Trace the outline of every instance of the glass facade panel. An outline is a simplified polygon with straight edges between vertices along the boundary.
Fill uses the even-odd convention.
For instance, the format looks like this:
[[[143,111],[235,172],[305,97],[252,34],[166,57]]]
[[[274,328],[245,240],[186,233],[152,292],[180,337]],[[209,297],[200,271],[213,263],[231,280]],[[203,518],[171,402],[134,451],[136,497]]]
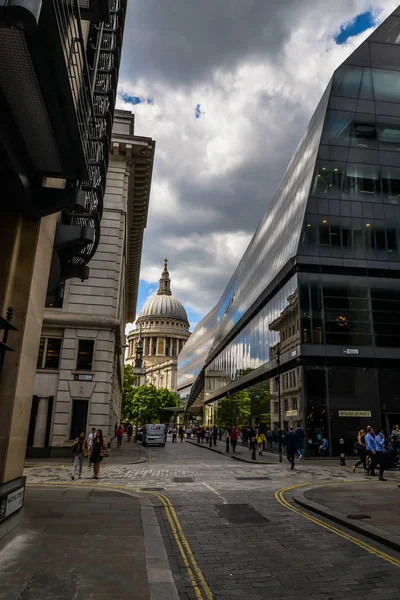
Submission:
[[[375,100],[389,102],[398,102],[400,98],[400,72],[381,69],[373,69],[372,72]]]
[[[357,98],[359,94],[363,71],[362,68],[346,65],[344,65],[336,71],[333,79],[332,90],[332,95]]]

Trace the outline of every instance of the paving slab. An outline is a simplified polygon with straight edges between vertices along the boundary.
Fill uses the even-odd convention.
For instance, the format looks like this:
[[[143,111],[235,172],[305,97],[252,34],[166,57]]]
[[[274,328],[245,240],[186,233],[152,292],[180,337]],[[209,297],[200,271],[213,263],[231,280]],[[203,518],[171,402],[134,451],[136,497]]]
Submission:
[[[153,507],[142,506],[139,500],[131,495],[109,497],[106,504],[103,498],[92,495],[90,488],[79,488],[70,486],[61,490],[51,487],[41,488],[27,487],[24,509],[24,517],[20,526],[2,539],[0,545],[0,599],[36,600],[57,599],[64,600],[124,598],[129,591],[137,600],[155,600],[159,594],[160,582],[165,585],[171,600],[178,597],[163,545],[160,531]]]
[[[398,508],[400,497],[400,491],[397,481],[382,482],[375,478],[364,478],[353,483],[345,483],[314,486],[310,488],[298,489],[293,492],[293,499],[303,507],[344,525],[377,541],[397,550],[400,550],[400,515]]]

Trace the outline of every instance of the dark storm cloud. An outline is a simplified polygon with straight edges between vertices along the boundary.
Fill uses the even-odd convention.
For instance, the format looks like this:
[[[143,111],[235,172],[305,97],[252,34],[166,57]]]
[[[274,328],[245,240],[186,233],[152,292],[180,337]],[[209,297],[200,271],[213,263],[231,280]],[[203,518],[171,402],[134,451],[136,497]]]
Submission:
[[[192,82],[205,78],[210,71],[219,68],[223,70],[232,68],[248,56],[257,55],[261,56],[270,53],[277,57],[281,48],[290,36],[290,30],[305,1],[287,0],[204,0],[195,2],[191,0],[131,0],[129,3],[127,28],[129,32],[124,39],[124,59],[121,73],[123,78],[145,76],[160,81],[164,80],[177,85],[188,85]],[[314,5],[314,0],[307,0],[309,9]]]

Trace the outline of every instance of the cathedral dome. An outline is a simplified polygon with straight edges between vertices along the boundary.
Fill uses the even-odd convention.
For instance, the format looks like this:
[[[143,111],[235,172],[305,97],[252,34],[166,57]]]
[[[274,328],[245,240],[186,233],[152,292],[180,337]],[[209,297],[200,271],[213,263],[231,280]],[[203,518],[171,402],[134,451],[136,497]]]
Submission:
[[[137,320],[138,324],[148,318],[163,318],[178,319],[184,321],[188,324],[187,314],[185,309],[181,302],[172,296],[170,288],[171,281],[169,277],[169,273],[167,269],[167,260],[165,260],[164,270],[161,275],[160,284],[157,294],[146,301],[141,310]]]
[[[178,300],[171,295],[158,295],[151,298],[145,302],[137,320],[139,321],[147,318],[158,317],[173,318],[187,321],[187,314],[185,309],[179,300]]]

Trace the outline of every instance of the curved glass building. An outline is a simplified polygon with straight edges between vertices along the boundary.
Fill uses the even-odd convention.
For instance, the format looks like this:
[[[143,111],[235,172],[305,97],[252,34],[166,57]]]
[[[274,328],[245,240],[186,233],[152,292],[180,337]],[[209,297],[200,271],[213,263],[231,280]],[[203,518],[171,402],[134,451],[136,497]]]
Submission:
[[[216,307],[199,323],[179,357],[178,388],[188,410],[210,405],[244,390],[263,389],[265,393],[265,412],[270,412],[272,429],[300,424],[305,428],[311,451],[323,436],[328,437],[330,453],[337,453],[340,438],[344,438],[350,452],[358,430],[370,424],[390,431],[400,420],[400,44],[400,11],[398,7],[335,72],[285,173],[282,181],[244,255]]]

